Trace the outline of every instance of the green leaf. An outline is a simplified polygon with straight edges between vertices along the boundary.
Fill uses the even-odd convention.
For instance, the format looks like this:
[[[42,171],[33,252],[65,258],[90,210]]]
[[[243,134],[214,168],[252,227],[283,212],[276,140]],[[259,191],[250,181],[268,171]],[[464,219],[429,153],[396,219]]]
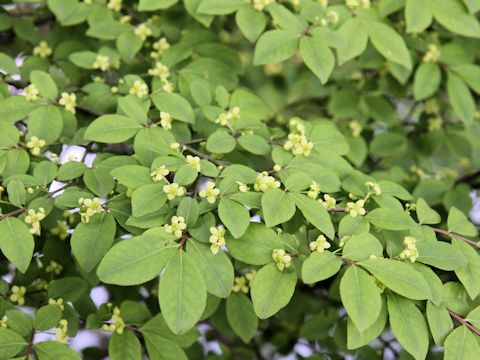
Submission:
[[[96,60],[97,55],[95,52],[89,51],[78,51],[80,52],[75,52],[70,55],[69,58],[70,61],[77,66],[84,69],[92,69],[93,65]]]
[[[299,34],[283,30],[270,30],[261,35],[256,44],[254,55],[254,65],[276,64],[288,59],[296,52],[299,42],[300,36]]]
[[[478,280],[480,277],[480,256],[476,250],[470,245],[461,240],[453,238],[452,243],[453,247],[459,251],[467,260],[467,262],[464,266],[460,266],[455,268],[455,273],[465,288],[467,292],[472,300],[476,298],[480,292],[480,283]]]
[[[414,269],[412,265],[404,262],[388,259],[371,259],[358,263],[371,273],[388,288],[397,293],[408,298],[416,300],[421,300],[430,298],[427,281]]]
[[[405,11],[405,17],[407,28],[407,33],[418,33],[422,32],[429,27],[432,22],[433,18],[432,10],[430,0],[406,0]]]
[[[228,153],[234,150],[236,143],[235,139],[228,133],[224,131],[216,131],[209,136],[207,140],[206,147],[207,151],[214,153]]]
[[[480,345],[479,345],[475,335],[465,326],[459,326],[448,335],[445,341],[444,345],[445,347],[444,360],[468,360],[475,359],[480,352]]]
[[[421,242],[417,244],[417,248],[419,255],[417,261],[444,270],[451,271],[464,266],[467,264],[467,260],[460,251],[450,244],[438,241],[439,242]]]
[[[355,266],[349,266],[343,275],[340,284],[340,294],[343,305],[358,330],[362,332],[369,328],[376,320],[380,314],[381,304],[381,299],[380,292],[372,277],[363,270]]]
[[[412,68],[411,58],[409,52],[403,39],[399,34],[388,25],[374,21],[370,21],[366,23],[370,39],[374,46],[386,59],[410,69]]]
[[[294,270],[289,270],[279,271],[275,263],[272,262],[259,270],[254,279],[251,288],[251,295],[255,313],[261,319],[265,319],[271,317],[288,304],[294,292],[297,280],[296,274]]]
[[[429,339],[427,325],[422,313],[415,305],[412,301],[393,294],[387,294],[388,314],[389,312],[390,325],[395,336],[404,349],[413,356],[416,360],[425,359],[429,346]]]
[[[24,184],[19,180],[15,179],[10,182],[9,182],[7,187],[8,199],[10,203],[18,207],[21,207],[25,202],[26,196],[26,192]]]
[[[11,57],[6,54],[2,52],[0,54],[0,68],[5,72],[8,74],[14,74],[18,73],[18,69],[15,62]],[[4,18],[2,16],[1,21],[2,19],[2,25],[6,22]],[[11,19],[11,18],[7,16],[6,19],[7,21]],[[3,28],[2,31],[4,30]]]
[[[368,32],[364,22],[357,17],[352,17],[343,23],[337,32],[338,36],[338,43],[336,44],[339,63],[341,65],[350,60],[358,56],[364,52],[367,46],[368,40]]]
[[[3,122],[12,123],[20,120],[32,112],[32,111],[40,106],[37,102],[32,102],[28,101],[22,96],[12,96],[5,99],[0,100],[0,121]]]
[[[150,102],[148,101],[144,102],[136,96],[130,95],[126,95],[128,96],[118,98],[117,103],[118,101],[118,108],[122,114],[124,114],[131,119],[135,120],[141,124],[147,124],[148,120],[147,113],[150,107]]]
[[[116,46],[118,50],[120,55],[125,62],[130,63],[133,61],[137,53],[141,50],[143,43],[142,39],[138,36],[130,29],[123,32],[117,37],[116,42]]]
[[[267,20],[264,12],[255,11],[252,6],[242,6],[237,12],[235,17],[237,26],[246,38],[253,44],[257,39],[263,32],[267,24]]]
[[[144,337],[148,354],[150,360],[188,360],[188,359],[185,353],[181,348],[181,347],[174,342],[166,339],[155,334],[153,335],[149,333],[144,333]]]
[[[174,182],[179,184],[180,185],[189,185],[193,183],[196,179],[198,175],[198,171],[189,164],[186,164],[181,166],[175,174],[174,178]]]
[[[449,211],[447,222],[448,226],[448,231],[461,235],[474,237],[478,235],[478,231],[475,226],[471,223],[463,212],[452,206]]]
[[[441,222],[441,218],[439,214],[429,206],[427,202],[422,198],[417,199],[416,207],[416,211],[418,219],[420,224],[436,224]]]
[[[463,5],[459,2],[455,0],[429,0],[429,4],[436,20],[447,29],[453,32],[464,36],[478,38],[480,37],[480,26],[475,16],[468,14]]]
[[[262,224],[256,223],[252,223],[243,236],[237,239],[227,239],[227,246],[232,256],[236,259],[252,265],[261,265],[266,264],[272,261],[272,253],[274,249],[281,249],[283,246],[275,231]]]
[[[369,222],[381,228],[389,230],[407,230],[415,226],[415,222],[413,220],[406,212],[394,209],[388,208],[376,208],[367,214],[365,217]]]
[[[184,333],[192,328],[200,318],[206,306],[207,288],[200,269],[190,255],[181,250],[170,260],[166,269],[160,280],[159,293],[159,298],[160,308],[166,322],[172,331],[176,334],[180,334]]]
[[[361,332],[356,328],[351,318],[348,318],[347,323],[347,349],[356,349],[366,345],[379,336],[380,336],[384,329],[387,321],[387,307],[386,302],[383,297],[379,316],[377,318],[373,324],[367,329]]]
[[[0,327],[0,359],[7,359],[12,358],[25,348],[26,348],[27,344],[24,338],[15,332],[6,328]]]
[[[152,100],[156,107],[161,111],[169,113],[174,119],[191,124],[195,123],[195,116],[192,109],[190,103],[181,96],[177,94],[164,92],[161,92],[156,94],[152,94]]]
[[[199,207],[198,203],[195,199],[188,197],[184,197],[181,201],[177,209],[177,215],[185,217],[184,218],[188,228],[193,227],[197,221],[199,214]]]
[[[314,37],[302,37],[300,41],[300,52],[304,61],[307,66],[320,80],[322,84],[325,84],[330,76],[334,68],[335,60],[331,50],[326,44],[322,43],[322,39]]]
[[[154,212],[162,208],[167,200],[166,194],[163,190],[164,183],[159,184],[150,184],[141,186],[134,190],[131,197],[132,211],[132,215],[136,217],[140,217]]]
[[[261,201],[262,211],[267,227],[272,227],[279,224],[284,223],[291,219],[295,213],[296,208],[295,203],[290,194],[282,190],[278,189],[270,189],[263,194]]]
[[[145,185],[153,184],[152,178],[150,176],[151,172],[149,168],[141,166],[135,165],[126,165],[115,168],[111,171],[111,175],[120,183],[130,188],[135,189]]]
[[[429,328],[433,338],[436,345],[442,346],[446,337],[451,331],[453,328],[453,322],[446,308],[442,305],[436,306],[431,302],[427,300],[426,312]]]
[[[140,237],[135,237],[127,239],[121,241],[110,249],[102,260],[97,270],[97,275],[103,283],[127,286],[141,284],[151,280],[161,272],[167,262],[176,252],[178,248],[178,244],[172,243],[172,236],[166,233],[163,228],[153,228],[148,230]]]
[[[14,217],[8,217],[0,221],[0,241],[0,248],[7,259],[13,264],[23,273],[27,271],[32,257],[35,243],[32,235],[24,222]]]
[[[107,252],[110,248],[114,239],[116,231],[116,223],[112,215],[105,211],[100,214],[93,216],[88,223],[79,223],[75,229],[72,236],[71,241],[72,250],[73,254],[79,263],[81,267],[85,272],[89,272],[94,268]]]
[[[207,106],[211,104],[212,100],[212,95],[208,81],[201,79],[196,79],[190,83],[190,91],[193,98],[198,105],[202,106]]]
[[[342,252],[342,257],[350,260],[357,261],[367,260],[373,255],[378,258],[383,256],[383,247],[379,240],[375,237],[369,233],[359,233],[361,234],[352,235],[345,245]]]
[[[231,262],[227,255],[223,251],[219,251],[216,255],[212,253],[209,246],[205,244],[202,244],[192,239],[192,240],[187,241],[187,253],[199,268],[205,280],[208,292],[220,298],[227,298],[230,294],[232,289],[232,285],[234,281],[234,270]]]
[[[47,144],[54,143],[61,136],[64,126],[62,115],[58,107],[51,105],[43,106],[36,109],[32,112],[28,122],[28,136],[36,136],[40,139],[46,140]]]
[[[57,86],[53,80],[50,74],[39,70],[35,70],[30,73],[30,82],[36,86],[41,96],[49,100],[53,101],[56,99],[58,92]]]
[[[66,345],[56,341],[44,341],[35,344],[34,347],[39,360],[81,360],[80,355]]]
[[[58,20],[62,25],[66,26],[78,24],[86,20],[87,12],[88,9],[84,3],[80,3],[76,0],[48,0],[48,6],[55,15]]]
[[[178,0],[140,0],[139,4],[138,5],[138,11],[152,11],[169,8],[178,2]]]
[[[116,114],[114,115],[102,115],[90,124],[85,132],[84,137],[87,140],[105,143],[120,143],[126,141],[135,135],[142,127],[140,123],[126,116]]]
[[[66,302],[71,301],[73,302],[78,300],[89,290],[88,285],[82,278],[76,277],[67,277],[69,276],[57,279],[50,282],[47,293],[48,297],[56,299],[61,298]]]
[[[57,179],[59,181],[67,181],[81,177],[84,173],[87,168],[85,164],[83,162],[75,161],[69,161],[69,162],[62,164],[58,170]]]
[[[450,68],[463,79],[468,85],[472,90],[478,94],[480,94],[480,66],[473,64],[466,63],[468,64],[455,64]]]
[[[338,273],[341,267],[342,262],[339,258],[329,251],[323,251],[322,253],[316,252],[311,253],[303,263],[302,268],[302,279],[305,284],[310,284],[327,279]]]
[[[167,340],[174,343],[186,348],[189,347],[196,342],[200,335],[200,332],[195,328],[181,335],[175,335],[170,329],[166,323],[161,313],[159,313],[143,325],[140,329],[145,338],[155,342],[160,339]],[[169,359],[169,358],[166,354],[166,358]],[[160,359],[164,359],[161,356]]]
[[[226,198],[221,198],[218,207],[218,213],[219,217],[222,222],[230,232],[234,238],[238,238],[245,234],[250,223],[250,215],[248,209],[243,205],[233,200]]]
[[[62,312],[61,308],[57,305],[46,305],[39,308],[36,313],[33,319],[33,325],[36,331],[46,331],[54,327],[56,327],[62,316]]]
[[[224,15],[229,14],[236,11],[244,4],[244,0],[202,0],[198,8],[198,12],[205,14],[218,15]]]
[[[425,63],[422,63],[418,68],[415,73],[414,82],[414,88],[413,88],[415,100],[419,101],[427,98],[433,95],[438,91],[441,81],[441,72],[439,67],[436,63],[429,62]]]
[[[244,343],[248,344],[256,333],[259,325],[259,321],[254,311],[253,304],[247,296],[241,293],[233,293],[226,299],[226,314],[228,322],[235,333],[242,339]]]
[[[473,98],[471,93],[466,84],[460,77],[453,72],[449,71],[447,74],[447,91],[450,103],[456,115],[461,119],[465,126],[469,126],[473,123],[476,106]]]
[[[18,144],[20,136],[19,133],[18,129],[14,126],[10,124],[6,123],[1,123],[0,121],[0,148],[3,148],[14,147]]]
[[[349,151],[349,146],[344,135],[333,126],[329,124],[320,124],[315,126],[310,134],[309,138],[314,144],[317,149],[325,150],[329,150],[340,155],[346,155]]]
[[[268,143],[265,139],[258,135],[252,134],[244,134],[239,137],[238,140],[239,145],[244,149],[249,152],[258,155],[266,155],[270,153],[271,149],[270,145]]]
[[[108,347],[108,353],[111,360],[142,360],[142,347],[139,340],[132,331],[126,330],[121,334],[116,333],[118,332],[114,332],[110,339]]]
[[[312,199],[306,196],[301,194],[291,193],[290,195],[294,200],[297,206],[301,211],[307,220],[318,229],[325,234],[328,238],[333,239],[335,232],[330,216],[325,208],[319,202]]]

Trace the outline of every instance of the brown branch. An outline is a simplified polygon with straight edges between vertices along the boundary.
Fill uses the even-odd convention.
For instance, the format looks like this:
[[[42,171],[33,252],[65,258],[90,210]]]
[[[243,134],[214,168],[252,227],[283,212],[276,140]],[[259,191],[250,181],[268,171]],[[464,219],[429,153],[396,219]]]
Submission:
[[[470,244],[474,246],[478,246],[478,243],[472,240],[462,236],[453,232],[449,232],[449,231],[433,227],[430,227],[437,233],[456,238]]]
[[[5,214],[1,214],[0,216],[0,220],[4,220],[5,218],[10,217],[11,217],[22,213],[27,209],[22,207],[22,208],[17,209],[11,212]]]
[[[189,146],[185,146],[185,150],[201,158],[209,161],[217,165],[223,166],[227,166],[232,165],[228,162],[226,162],[215,158],[209,155],[203,153]]]
[[[468,321],[452,311],[448,309],[447,310],[451,317],[458,321],[461,324],[465,326],[475,334],[479,336],[480,336],[480,330],[475,327],[468,322]]]

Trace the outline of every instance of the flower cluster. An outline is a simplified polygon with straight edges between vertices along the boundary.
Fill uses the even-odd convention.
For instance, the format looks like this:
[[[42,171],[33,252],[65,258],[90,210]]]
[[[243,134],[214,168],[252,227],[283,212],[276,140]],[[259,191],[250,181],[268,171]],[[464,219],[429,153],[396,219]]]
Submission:
[[[93,64],[93,69],[99,69],[102,71],[107,71],[110,67],[110,60],[108,56],[101,55],[97,55],[97,56],[94,63]]]
[[[55,299],[51,298],[48,300],[48,304],[51,305],[56,305],[62,310],[64,310],[64,300],[61,298]]]
[[[246,0],[246,2],[252,4],[253,8],[257,11],[262,11],[269,5],[275,2],[277,0]]]
[[[326,13],[324,18],[320,18],[319,16],[316,16],[315,19],[321,26],[328,26],[329,24],[333,25],[337,24],[340,18],[339,13],[333,10],[328,10]]]
[[[220,194],[220,190],[219,189],[215,187],[215,183],[210,181],[205,184],[205,189],[204,189],[199,192],[199,196],[202,198],[206,198],[207,202],[211,204],[214,204],[216,200],[218,195]]]
[[[254,184],[254,187],[255,191],[260,191],[264,192],[270,189],[277,188],[281,187],[280,186],[280,182],[273,177],[274,176],[269,176],[267,171],[266,173],[265,171],[258,174]]]
[[[163,37],[156,41],[153,45],[153,49],[156,50],[150,53],[151,58],[156,59],[160,59],[164,54],[170,47],[170,45],[165,37]]]
[[[122,0],[109,0],[108,5],[107,3],[107,8],[114,11],[119,12],[121,11],[122,5]]]
[[[211,236],[209,237],[209,241],[211,245],[210,249],[213,254],[217,254],[219,250],[220,247],[225,245],[226,244],[225,237],[226,231],[224,227],[225,226],[219,225],[221,226],[214,227],[210,227],[209,231],[210,231]]]
[[[184,195],[186,191],[187,190],[183,187],[176,183],[171,183],[173,184],[164,185],[163,190],[167,195],[167,199],[172,201],[175,197],[179,197]]]
[[[434,63],[438,61],[441,55],[441,52],[439,48],[436,44],[430,44],[427,46],[428,50],[423,57],[422,60],[425,63],[432,62]]]
[[[222,126],[227,126],[230,120],[234,120],[235,121],[240,119],[240,108],[238,107],[234,107],[225,112],[221,113],[217,118],[215,122],[221,125]]]
[[[34,101],[38,100],[39,96],[39,91],[37,87],[33,84],[31,84],[26,87],[25,87],[24,91],[25,97],[27,101]]]
[[[377,196],[381,195],[382,192],[381,189],[380,185],[378,183],[370,181],[366,181],[365,185],[368,189],[369,194],[373,194]]]
[[[327,209],[335,208],[336,204],[336,199],[328,194],[324,194],[323,199],[324,199],[323,202],[320,198],[318,201]]]
[[[63,269],[63,266],[55,261],[53,259],[46,268],[46,272],[48,273],[52,273],[56,275],[59,275]]]
[[[289,123],[292,131],[288,134],[287,141],[284,143],[283,148],[288,151],[291,151],[293,155],[297,156],[300,155],[309,156],[314,145],[313,142],[308,141],[305,135],[305,127],[301,122],[296,119],[291,119]]]
[[[50,56],[52,53],[52,49],[47,45],[49,44],[45,41],[40,41],[39,45],[33,48],[33,54],[42,58],[46,58]]]
[[[57,226],[50,229],[50,233],[57,236],[62,240],[65,240],[69,235],[68,231],[71,230],[65,221],[57,221]]]
[[[55,330],[55,340],[58,342],[65,344],[67,344],[67,343],[68,321],[66,319],[62,319],[59,321],[59,325]]]
[[[360,215],[362,216],[366,214],[366,210],[364,208],[365,203],[365,199],[360,199],[355,202],[348,202],[345,211],[351,215],[353,217]]]
[[[172,118],[170,113],[161,111],[160,114],[160,123],[161,127],[166,128],[164,129],[171,130],[172,128]]]
[[[31,229],[29,229],[30,233],[34,235],[39,235],[41,234],[41,230],[40,221],[41,221],[46,217],[44,208],[41,207],[37,213],[34,209],[30,209],[27,211],[27,215],[24,220],[25,223],[31,226]]]
[[[76,100],[76,94],[72,93],[63,92],[59,101],[59,104],[65,107],[65,110],[75,114]]]
[[[42,148],[45,147],[46,143],[46,141],[35,136],[32,136],[28,142],[26,143],[26,147],[30,149],[30,152],[34,155],[39,155],[41,151]]]
[[[103,208],[100,203],[100,199],[96,197],[92,199],[88,198],[79,198],[78,202],[81,208],[80,209],[80,214],[82,223],[88,223],[91,217],[98,213],[102,212]]]
[[[165,224],[164,227],[166,233],[173,234],[176,239],[181,238],[183,231],[186,229],[187,225],[186,225],[184,217],[180,216],[173,216],[171,219],[171,224]]]
[[[370,0],[346,0],[346,4],[349,8],[354,9],[359,7],[364,8],[370,8],[371,6]]]
[[[344,247],[347,242],[351,239],[351,236],[344,236],[340,239],[339,243],[339,247],[341,248]]]
[[[102,330],[111,332],[115,332],[120,335],[124,333],[125,324],[121,316],[120,308],[116,307],[113,309],[113,313],[112,316],[110,320],[110,323],[102,325]]]
[[[416,247],[416,240],[415,238],[410,236],[405,236],[404,239],[403,243],[405,247],[403,251],[400,253],[399,257],[402,259],[408,259],[413,263],[415,262],[419,255],[418,251]]]
[[[158,77],[160,80],[162,84],[162,89],[167,92],[171,92],[173,90],[173,86],[171,82],[169,80],[170,75],[170,71],[168,67],[162,63],[157,61],[154,68],[148,70],[148,74],[151,76]]]
[[[147,85],[143,82],[139,80],[135,80],[133,84],[129,90],[129,94],[136,96],[139,98],[143,98],[148,95],[149,90]]]
[[[315,251],[322,253],[326,249],[330,248],[332,246],[331,245],[327,240],[324,235],[319,235],[315,241],[310,242],[309,247],[310,245],[310,249],[312,252]]]
[[[201,159],[197,156],[186,155],[186,163],[193,167],[196,171],[200,171],[201,169]]]
[[[348,125],[351,131],[353,137],[359,137],[361,134],[363,130],[363,126],[356,120],[351,120]]]
[[[320,192],[320,187],[314,180],[310,185],[309,190],[307,194],[307,196],[313,199],[316,199],[318,196]]]
[[[244,193],[249,191],[250,190],[249,186],[245,183],[244,182],[236,181],[236,183],[239,187],[239,191]]]
[[[272,253],[272,258],[276,264],[278,270],[282,271],[286,268],[289,268],[291,265],[292,259],[290,255],[288,255],[284,249],[274,249]]]
[[[243,276],[236,276],[234,280],[234,284],[232,290],[233,292],[237,293],[241,292],[247,294],[256,275],[256,271],[255,270],[251,270]]]
[[[8,320],[7,316],[4,315],[0,320],[0,328],[5,328],[5,330],[8,326]]]
[[[14,285],[11,289],[12,294],[9,296],[9,300],[12,302],[16,303],[21,306],[25,304],[25,299],[26,289],[24,286],[20,286]]]
[[[150,174],[151,177],[154,182],[158,182],[164,179],[170,173],[166,166],[165,165],[161,165],[153,170]]]
[[[152,35],[152,30],[146,24],[142,23],[143,24],[140,24],[135,28],[134,33],[138,36],[144,41],[150,36]]]

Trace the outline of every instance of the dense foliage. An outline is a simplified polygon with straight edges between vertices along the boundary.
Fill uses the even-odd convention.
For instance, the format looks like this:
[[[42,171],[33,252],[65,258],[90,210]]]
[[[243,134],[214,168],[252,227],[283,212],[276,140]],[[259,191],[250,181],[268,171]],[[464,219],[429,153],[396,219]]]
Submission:
[[[0,359],[132,359],[269,359],[292,353],[313,359],[344,359],[349,353],[358,359],[407,358],[476,359],[480,353],[480,262],[477,227],[468,218],[472,205],[469,193],[480,184],[479,114],[476,105],[480,91],[480,25],[475,14],[480,8],[480,0],[83,0],[1,0],[0,23],[0,182],[0,276]],[[99,336],[99,344],[77,352],[70,345],[87,330]],[[101,305],[95,295],[101,287],[109,294]]]

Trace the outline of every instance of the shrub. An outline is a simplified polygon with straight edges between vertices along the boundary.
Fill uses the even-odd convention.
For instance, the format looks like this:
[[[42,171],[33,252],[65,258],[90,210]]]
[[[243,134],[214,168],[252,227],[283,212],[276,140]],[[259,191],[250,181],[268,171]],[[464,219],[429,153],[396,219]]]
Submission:
[[[1,182],[0,248],[3,255],[0,268],[0,359],[79,359],[78,346],[69,346],[87,329],[108,342],[81,350],[84,359],[101,359],[108,355],[112,359],[184,359],[189,358],[268,359],[295,352],[312,359],[355,357],[359,359],[416,358],[475,359],[480,352],[480,260],[477,248],[478,230],[467,217],[472,205],[469,192],[479,185],[479,116],[476,103],[480,88],[479,46],[480,28],[476,15],[480,2],[473,0],[346,0],[183,0],[28,0],[6,2],[0,15],[2,82],[0,86],[0,172]],[[104,301],[95,295],[103,288],[108,296]]]

